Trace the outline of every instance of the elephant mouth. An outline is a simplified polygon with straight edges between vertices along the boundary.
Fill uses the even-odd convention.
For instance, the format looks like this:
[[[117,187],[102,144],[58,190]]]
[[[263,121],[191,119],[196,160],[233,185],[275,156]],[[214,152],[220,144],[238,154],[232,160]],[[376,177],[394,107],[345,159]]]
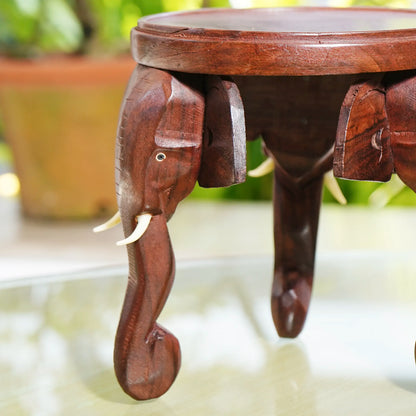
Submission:
[[[133,232],[129,236],[122,240],[116,242],[116,245],[121,246],[130,244],[135,242],[139,240],[143,235],[146,231],[154,214],[146,212],[136,216],[135,220],[137,224]],[[105,223],[99,226],[94,228],[94,232],[101,232],[109,229],[117,225],[121,222],[121,216],[119,210],[112,218]]]
[[[337,201],[342,205],[346,205],[347,201],[340,187],[331,170],[324,175],[324,184],[333,197]],[[275,163],[271,157],[269,157],[256,168],[247,172],[248,176],[252,177],[257,178],[267,175],[275,170]],[[300,180],[303,178],[301,176]]]

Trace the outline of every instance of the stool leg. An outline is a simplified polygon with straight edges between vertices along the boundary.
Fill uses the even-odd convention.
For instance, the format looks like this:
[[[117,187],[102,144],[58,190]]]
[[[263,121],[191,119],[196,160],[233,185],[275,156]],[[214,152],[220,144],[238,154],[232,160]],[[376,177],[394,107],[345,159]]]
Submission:
[[[386,100],[386,105],[391,131],[391,142],[395,171],[405,184],[416,193],[416,119],[415,115],[416,107],[415,101],[416,87],[416,76],[413,70],[409,77],[397,80],[387,91]],[[416,342],[415,344],[414,356],[416,362]]]
[[[275,264],[271,303],[273,320],[280,336],[292,338],[297,336],[302,330],[306,317],[310,301],[313,280],[316,240],[321,200],[322,185],[323,179],[321,175],[302,187],[296,186],[288,186],[287,182],[281,180],[278,168],[275,172],[274,195],[274,227],[275,249]]]
[[[255,140],[259,135],[263,138],[267,155],[273,159],[275,168],[274,203],[275,215],[275,267],[272,300],[273,318],[279,334],[285,337],[296,337],[303,327],[310,299],[313,275],[316,238],[321,197],[322,177],[324,173],[332,169],[333,155],[333,147],[341,104],[350,85],[354,82],[355,76],[324,76],[320,77],[234,77],[244,102],[247,140]]]
[[[341,110],[337,131],[334,158],[334,172],[337,176],[348,179],[379,181],[388,181],[393,173],[397,174],[407,186],[416,193],[416,71],[399,71],[385,74],[383,78],[379,75],[365,82],[353,83],[346,94]]]
[[[156,322],[165,304],[173,282],[175,270],[173,253],[166,224],[173,214],[178,203],[190,193],[196,182],[201,159],[204,104],[202,93],[167,72],[138,65],[131,78],[121,108],[116,147],[116,187],[121,219],[126,239],[117,244],[127,244],[129,263],[129,277],[125,299],[115,342],[114,357],[115,372],[122,388],[134,398],[143,400],[157,397],[165,393],[174,381],[180,366],[180,350],[178,341],[175,337]]]

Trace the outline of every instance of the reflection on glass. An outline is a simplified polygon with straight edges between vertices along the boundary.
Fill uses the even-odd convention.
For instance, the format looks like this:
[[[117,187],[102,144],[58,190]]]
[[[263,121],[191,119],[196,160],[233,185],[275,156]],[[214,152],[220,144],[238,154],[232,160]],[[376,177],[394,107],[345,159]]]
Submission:
[[[401,416],[413,415],[416,408],[413,353],[416,306],[393,299],[388,303],[384,290],[390,290],[390,276],[379,274],[377,290],[365,300],[359,286],[359,271],[351,267],[338,271],[335,284],[330,285],[325,277],[339,262],[336,255],[332,261],[329,257],[320,266],[323,278],[316,281],[315,294],[305,329],[298,340],[281,340],[276,336],[269,310],[269,295],[272,265],[270,259],[225,259],[220,262],[199,262],[178,267],[176,284],[159,321],[171,329],[180,340],[182,351],[182,368],[174,385],[163,398],[139,404],[122,392],[116,381],[112,367],[113,342],[126,284],[125,270],[115,270],[100,277],[100,273],[36,281],[30,285],[0,290],[0,368],[2,375],[0,387],[0,414],[9,415],[155,415],[302,415],[343,415],[394,414],[393,403],[401,403]],[[350,284],[350,292],[342,291]]]

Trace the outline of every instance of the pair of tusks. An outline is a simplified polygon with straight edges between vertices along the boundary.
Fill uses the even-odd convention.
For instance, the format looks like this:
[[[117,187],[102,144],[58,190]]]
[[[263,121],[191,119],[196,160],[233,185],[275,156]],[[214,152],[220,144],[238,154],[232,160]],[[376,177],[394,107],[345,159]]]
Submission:
[[[347,204],[347,201],[335,177],[334,176],[332,171],[328,171],[324,176],[324,184],[335,199],[342,205]],[[255,177],[260,177],[272,172],[275,168],[273,158],[269,157],[261,164],[256,168],[248,172],[248,176]]]
[[[136,216],[137,226],[130,236],[116,243],[119,246],[126,245],[138,241],[147,229],[151,221],[152,215],[147,213]],[[326,173],[324,177],[324,183],[325,185],[334,197],[340,204],[345,205],[347,202],[331,170],[330,172]],[[248,172],[248,175],[252,177],[260,177],[272,172],[275,167],[272,158],[268,158],[260,165],[255,169]],[[112,228],[122,222],[119,210],[113,217],[103,224],[94,228],[93,232],[101,232]]]
[[[126,238],[120,241],[116,242],[116,245],[120,246],[129,244],[138,241],[147,229],[150,223],[152,215],[148,213],[145,213],[140,215],[136,216],[137,225],[134,231]],[[117,225],[121,222],[121,218],[119,210],[115,215],[105,223],[92,229],[95,232],[100,232],[105,231],[112,228]]]

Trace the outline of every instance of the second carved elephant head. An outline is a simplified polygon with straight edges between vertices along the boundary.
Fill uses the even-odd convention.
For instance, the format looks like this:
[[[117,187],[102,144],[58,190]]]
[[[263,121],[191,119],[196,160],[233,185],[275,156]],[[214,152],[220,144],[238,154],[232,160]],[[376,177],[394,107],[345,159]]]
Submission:
[[[388,181],[393,173],[397,173],[402,180],[411,188],[416,191],[416,178],[414,174],[416,170],[416,75],[414,71],[388,73],[384,78],[377,78],[351,86],[344,100],[340,115],[334,154],[334,175],[346,179],[377,181]]]

